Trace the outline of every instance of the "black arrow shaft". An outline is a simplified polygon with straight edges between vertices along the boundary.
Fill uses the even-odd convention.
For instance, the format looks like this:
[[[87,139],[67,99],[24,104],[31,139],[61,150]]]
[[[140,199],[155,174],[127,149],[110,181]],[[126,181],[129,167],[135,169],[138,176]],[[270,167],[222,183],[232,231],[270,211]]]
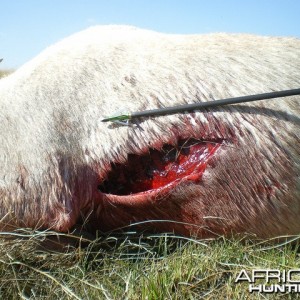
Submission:
[[[134,118],[150,116],[155,116],[162,115],[173,114],[181,112],[188,112],[200,109],[208,108],[226,105],[256,101],[290,96],[300,95],[300,89],[295,89],[279,91],[259,94],[237,97],[211,101],[195,103],[163,108],[136,112],[130,114],[130,119]]]

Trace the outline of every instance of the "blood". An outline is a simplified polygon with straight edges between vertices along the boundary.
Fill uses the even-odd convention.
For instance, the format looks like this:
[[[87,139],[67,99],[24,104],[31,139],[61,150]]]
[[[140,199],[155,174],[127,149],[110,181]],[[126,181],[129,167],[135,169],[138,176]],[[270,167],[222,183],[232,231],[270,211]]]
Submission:
[[[127,163],[123,164],[114,164],[105,181],[99,186],[99,190],[103,193],[119,195],[127,195],[150,191],[151,190],[159,189],[169,184],[178,182],[182,179],[187,177],[191,180],[200,180],[207,165],[208,160],[220,146],[220,142],[212,142],[200,141],[193,139],[179,141],[176,147],[169,145],[164,145],[160,151],[153,149],[149,149],[148,155],[137,155],[129,154]]]

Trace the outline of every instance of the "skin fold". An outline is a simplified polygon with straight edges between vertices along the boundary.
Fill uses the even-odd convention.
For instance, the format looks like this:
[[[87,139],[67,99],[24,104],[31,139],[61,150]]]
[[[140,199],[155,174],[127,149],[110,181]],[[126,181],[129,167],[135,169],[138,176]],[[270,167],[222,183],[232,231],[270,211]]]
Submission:
[[[299,96],[227,106],[190,113],[140,119],[129,126],[101,122],[102,118],[118,112],[128,112],[296,88],[300,88],[300,40],[286,37],[268,37],[240,34],[168,35],[127,26],[96,26],[73,35],[50,47],[12,74],[0,80],[0,230],[13,230],[20,227],[50,229],[65,232],[82,225],[88,231],[98,230],[105,232],[137,222],[147,221],[140,229],[169,232],[202,238],[243,233],[250,233],[260,237],[267,237],[300,233],[300,113]],[[178,149],[178,142],[191,140],[219,144],[218,148],[205,163],[204,173],[183,178],[170,185],[140,193],[118,195],[101,191],[99,187],[107,178],[115,165],[127,165],[129,155],[143,156],[154,150],[163,151],[165,144]]]

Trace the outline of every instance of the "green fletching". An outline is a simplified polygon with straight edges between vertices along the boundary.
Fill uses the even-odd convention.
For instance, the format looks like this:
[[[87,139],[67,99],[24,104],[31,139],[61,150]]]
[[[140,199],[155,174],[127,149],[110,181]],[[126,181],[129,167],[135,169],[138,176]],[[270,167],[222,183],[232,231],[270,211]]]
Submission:
[[[132,117],[128,114],[129,115],[123,115],[108,117],[101,120],[103,122],[113,121],[117,121],[130,120],[131,118]]]

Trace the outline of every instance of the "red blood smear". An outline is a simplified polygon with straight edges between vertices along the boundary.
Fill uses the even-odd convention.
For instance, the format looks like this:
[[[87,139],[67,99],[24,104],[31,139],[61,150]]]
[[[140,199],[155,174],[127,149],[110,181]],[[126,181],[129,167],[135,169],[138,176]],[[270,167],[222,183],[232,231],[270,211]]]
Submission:
[[[174,183],[188,176],[190,179],[199,180],[205,169],[209,158],[211,157],[220,145],[220,142],[206,142],[193,140],[180,141],[177,147],[169,145],[165,145],[161,151],[150,149],[149,154],[141,156],[135,155],[129,155],[128,160],[126,164],[117,164],[112,166],[112,170],[108,175],[107,179],[99,186],[100,191],[104,193],[119,195],[127,195],[139,193],[161,188],[171,183]]]

